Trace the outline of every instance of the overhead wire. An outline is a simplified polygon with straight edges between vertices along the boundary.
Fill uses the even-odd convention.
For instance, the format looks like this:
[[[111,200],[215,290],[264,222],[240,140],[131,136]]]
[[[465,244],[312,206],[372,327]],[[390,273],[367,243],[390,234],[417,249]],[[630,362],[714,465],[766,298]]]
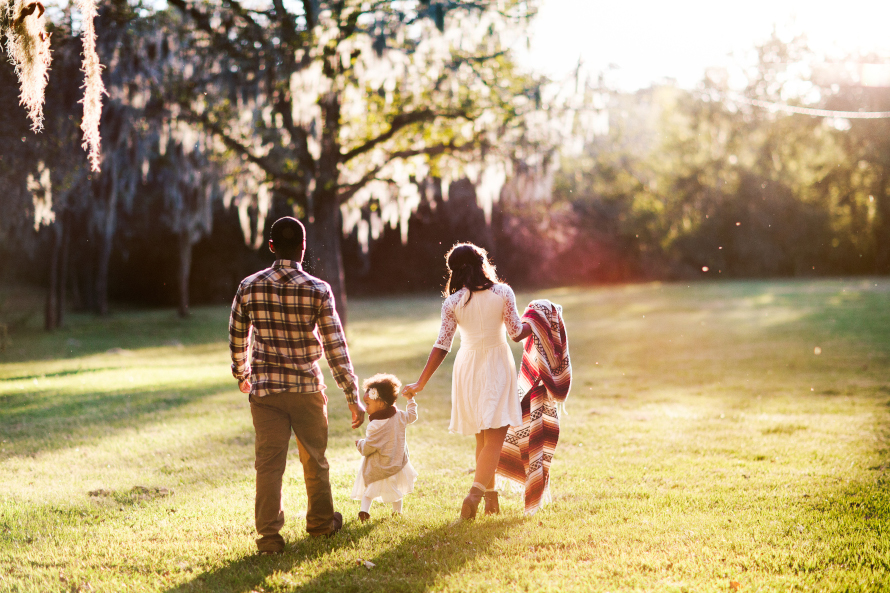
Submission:
[[[846,119],[886,119],[890,118],[890,111],[844,111],[812,108],[792,105],[749,98],[742,95],[726,95],[725,98],[731,102],[740,103],[773,111],[779,111],[787,113],[813,116],[819,117]]]

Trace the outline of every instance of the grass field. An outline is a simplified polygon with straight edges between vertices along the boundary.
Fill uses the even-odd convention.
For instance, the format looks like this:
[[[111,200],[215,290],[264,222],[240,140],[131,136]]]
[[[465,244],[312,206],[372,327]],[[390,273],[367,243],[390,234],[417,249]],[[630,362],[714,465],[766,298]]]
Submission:
[[[413,463],[421,474],[400,518],[374,506],[370,523],[362,525],[349,494],[358,462],[343,396],[329,383],[331,430],[329,454],[336,505],[347,521],[336,538],[315,540],[303,534],[305,494],[296,451],[291,452],[285,485],[288,551],[278,558],[253,556],[253,433],[246,397],[238,392],[228,370],[225,307],[197,309],[189,321],[179,321],[173,311],[119,312],[106,319],[71,316],[65,330],[44,335],[33,320],[16,326],[0,361],[0,591],[676,591],[890,591],[890,282],[884,279],[636,285],[593,289],[565,289],[518,295],[519,304],[544,296],[565,306],[575,378],[552,471],[553,504],[527,519],[516,496],[503,497],[501,516],[450,527],[471,479],[473,439],[447,434],[451,356],[419,399],[420,420],[408,430]],[[351,301],[349,343],[360,378],[379,371],[394,372],[407,382],[415,380],[437,334],[439,299],[407,298]]]

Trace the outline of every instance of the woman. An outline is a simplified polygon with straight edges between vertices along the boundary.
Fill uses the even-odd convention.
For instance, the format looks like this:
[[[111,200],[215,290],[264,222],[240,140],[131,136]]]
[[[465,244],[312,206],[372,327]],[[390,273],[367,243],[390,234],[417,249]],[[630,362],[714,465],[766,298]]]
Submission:
[[[506,335],[518,343],[531,334],[531,326],[520,321],[512,289],[499,281],[485,250],[470,243],[454,245],[446,256],[449,277],[444,291],[445,301],[442,308],[442,322],[438,338],[418,381],[405,387],[404,391],[414,394],[422,391],[450,350],[456,327],[461,328],[461,345],[454,363],[452,378],[452,410],[450,432],[476,436],[476,468],[473,484],[461,507],[461,519],[474,519],[481,499],[486,498],[486,514],[498,512],[497,493],[494,489],[494,479],[507,428],[522,425],[522,416],[518,394],[516,365]]]

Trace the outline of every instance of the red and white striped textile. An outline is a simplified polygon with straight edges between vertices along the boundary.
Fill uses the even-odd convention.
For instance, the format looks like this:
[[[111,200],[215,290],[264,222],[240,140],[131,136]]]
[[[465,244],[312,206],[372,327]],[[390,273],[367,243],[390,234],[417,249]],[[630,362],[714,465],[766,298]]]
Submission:
[[[532,515],[550,500],[549,485],[549,469],[559,437],[559,418],[558,405],[565,402],[571,388],[571,367],[567,335],[560,306],[546,299],[531,301],[522,317],[522,321],[530,325],[534,333],[525,342],[518,382],[523,418],[523,425],[509,428],[501,454],[497,471],[499,482],[508,481],[518,490],[524,491],[526,514]]]

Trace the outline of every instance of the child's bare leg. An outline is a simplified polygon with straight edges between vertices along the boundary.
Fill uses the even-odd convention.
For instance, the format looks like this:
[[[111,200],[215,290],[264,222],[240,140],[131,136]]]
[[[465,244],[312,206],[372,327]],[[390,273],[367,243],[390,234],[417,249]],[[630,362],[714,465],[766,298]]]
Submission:
[[[401,499],[399,500],[391,503],[393,512],[397,514],[400,514],[402,510],[402,501]]]
[[[368,513],[372,504],[373,498],[363,497],[361,501],[361,506],[360,510],[363,512]]]

